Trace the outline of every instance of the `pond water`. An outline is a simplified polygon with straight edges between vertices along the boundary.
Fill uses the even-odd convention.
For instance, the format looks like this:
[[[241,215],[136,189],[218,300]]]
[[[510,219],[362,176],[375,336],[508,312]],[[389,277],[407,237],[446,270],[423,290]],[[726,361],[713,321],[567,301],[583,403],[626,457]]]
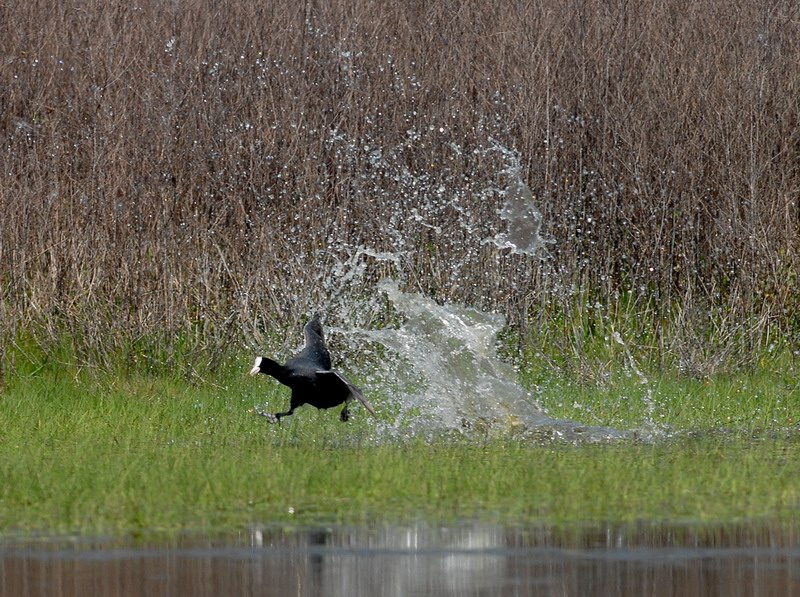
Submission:
[[[330,596],[376,595],[391,596],[621,595],[640,596],[707,595],[781,597],[800,595],[800,529],[795,525],[750,525],[730,527],[662,527],[643,525],[637,528],[556,530],[475,525],[439,529],[424,525],[378,528],[254,529],[225,539],[188,538],[152,545],[81,539],[7,540],[0,544],[0,594],[4,596],[148,596],[277,595]]]

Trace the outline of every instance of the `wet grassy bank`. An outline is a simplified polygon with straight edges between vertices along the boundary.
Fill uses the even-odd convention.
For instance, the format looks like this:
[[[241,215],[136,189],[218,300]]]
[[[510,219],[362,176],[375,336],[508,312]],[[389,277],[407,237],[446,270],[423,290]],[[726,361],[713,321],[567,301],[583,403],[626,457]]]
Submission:
[[[586,525],[639,521],[680,522],[731,522],[755,518],[790,518],[800,506],[800,463],[795,423],[785,419],[783,408],[797,413],[800,396],[797,387],[772,383],[773,394],[746,399],[759,391],[752,378],[709,380],[700,393],[694,382],[665,380],[670,390],[655,394],[654,418],[661,431],[654,442],[629,441],[596,445],[573,445],[521,435],[491,439],[464,436],[430,439],[419,429],[406,434],[390,434],[390,406],[375,399],[379,420],[369,420],[361,409],[351,423],[341,424],[335,413],[305,407],[278,427],[248,412],[253,405],[283,406],[288,394],[274,384],[253,380],[232,361],[225,374],[201,384],[163,377],[90,375],[65,367],[60,372],[50,367],[11,379],[0,402],[0,534],[21,532],[111,534],[176,532],[188,530],[234,531],[252,524],[381,524],[422,519],[435,523],[481,520],[511,524]],[[651,427],[636,409],[619,406],[642,399],[631,395],[552,386],[539,396],[553,415],[583,405],[582,416],[625,429]],[[781,413],[767,426],[764,413]],[[747,396],[730,392],[737,384]]]

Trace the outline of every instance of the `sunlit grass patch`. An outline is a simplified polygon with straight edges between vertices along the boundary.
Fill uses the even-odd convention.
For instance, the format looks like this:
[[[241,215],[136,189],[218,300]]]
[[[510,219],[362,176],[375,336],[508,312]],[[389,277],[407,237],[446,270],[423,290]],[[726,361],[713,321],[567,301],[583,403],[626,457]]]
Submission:
[[[704,434],[648,444],[634,441],[605,445],[572,445],[507,438],[488,439],[456,435],[437,440],[409,436],[381,437],[381,426],[362,415],[343,425],[334,412],[305,407],[278,426],[248,412],[253,403],[280,403],[288,398],[278,387],[258,383],[233,370],[212,384],[199,386],[178,380],[141,376],[80,379],[70,376],[33,375],[16,377],[0,399],[0,476],[0,532],[169,533],[195,529],[229,531],[255,524],[375,524],[423,519],[439,523],[478,519],[514,524],[570,525],[644,520],[679,521],[722,521],[765,516],[791,517],[800,503],[800,459],[794,457],[799,445],[789,429],[764,439],[762,407],[753,400],[729,400],[737,385],[723,381],[713,393],[701,384],[664,380],[660,390],[670,389],[672,409],[663,411],[667,424],[687,430],[710,429],[729,416],[737,420],[735,437]],[[579,418],[594,413],[599,419],[621,409],[601,406],[614,396],[583,394],[572,399],[586,401],[588,408],[569,412]],[[619,421],[635,422],[641,412],[628,410]],[[758,392],[770,384],[751,380],[748,387]],[[760,440],[742,432],[759,432]]]
[[[644,379],[619,369],[602,381],[579,382],[571,379],[553,378],[544,383],[530,384],[538,400],[551,415],[579,420],[591,424],[630,428],[642,425],[658,427],[666,431],[702,431],[721,430],[746,434],[773,430],[778,431],[797,429],[800,412],[800,383],[789,368],[783,370],[762,369],[737,373],[725,372],[706,379],[698,379],[673,373],[649,374]]]

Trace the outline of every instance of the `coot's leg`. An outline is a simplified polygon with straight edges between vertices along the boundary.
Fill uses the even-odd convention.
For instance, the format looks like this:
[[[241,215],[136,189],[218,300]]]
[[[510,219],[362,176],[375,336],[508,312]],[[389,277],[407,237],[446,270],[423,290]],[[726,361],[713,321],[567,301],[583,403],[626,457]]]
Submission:
[[[283,417],[292,415],[294,411],[295,407],[292,405],[288,411],[273,414],[272,417],[274,417],[274,422],[279,423],[281,418]]]
[[[348,421],[349,417],[348,403],[346,401],[344,409],[341,411],[340,418],[341,421],[344,422]]]
[[[272,423],[279,423],[281,418],[293,414],[294,408],[295,407],[291,407],[288,411],[279,413],[269,413],[262,410],[258,408],[255,409],[255,413],[266,418]]]
[[[281,418],[292,415],[295,409],[301,406],[306,403],[304,398],[301,393],[300,393],[293,389],[292,396],[290,402],[290,407],[288,411],[283,412],[279,413],[275,413],[270,420],[274,422],[279,423]]]

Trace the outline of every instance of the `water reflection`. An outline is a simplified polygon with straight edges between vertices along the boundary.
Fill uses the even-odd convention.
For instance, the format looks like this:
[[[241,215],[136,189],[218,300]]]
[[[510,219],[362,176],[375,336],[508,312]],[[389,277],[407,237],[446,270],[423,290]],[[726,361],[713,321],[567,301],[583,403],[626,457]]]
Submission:
[[[696,594],[781,596],[800,595],[800,536],[794,526],[745,526],[721,529],[685,527],[556,532],[551,529],[513,529],[489,526],[433,528],[422,525],[408,528],[283,530],[259,528],[225,540],[184,539],[170,545],[142,546],[86,541],[10,541],[0,544],[0,596],[154,596],[269,595],[335,596],[372,595],[401,596],[421,595],[461,596],[550,595],[598,595],[667,596]]]

